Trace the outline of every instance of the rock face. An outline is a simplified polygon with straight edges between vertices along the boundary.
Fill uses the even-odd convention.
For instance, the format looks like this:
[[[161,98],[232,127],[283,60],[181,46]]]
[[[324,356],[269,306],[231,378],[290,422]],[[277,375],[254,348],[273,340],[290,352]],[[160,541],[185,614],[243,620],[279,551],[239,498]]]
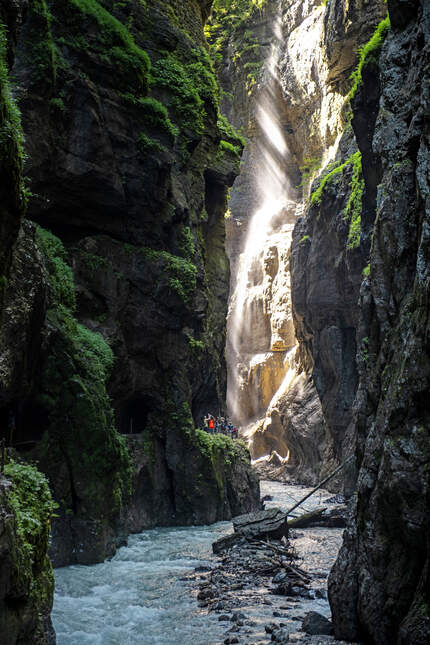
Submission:
[[[292,295],[293,314],[298,345],[298,359],[305,373],[311,375],[321,406],[324,431],[319,433],[323,465],[320,474],[324,474],[351,451],[348,431],[359,376],[355,364],[356,347],[355,334],[358,322],[358,297],[367,250],[354,243],[350,234],[353,205],[352,180],[359,172],[359,157],[351,158],[357,149],[353,134],[347,124],[347,113],[344,107],[345,99],[350,87],[349,76],[355,61],[351,53],[369,38],[376,25],[385,15],[384,2],[356,3],[330,2],[325,6],[305,13],[303,2],[300,11],[287,10],[284,22],[290,33],[281,67],[282,86],[293,132],[292,145],[302,170],[302,181],[305,198],[314,174],[330,159],[336,158],[326,172],[327,180],[322,179],[324,199],[313,198],[296,225],[291,251]],[[314,464],[316,455],[307,448],[302,458]],[[343,477],[339,475],[330,488],[341,487]],[[342,171],[330,173],[348,160]],[[354,40],[355,48],[349,47]]]
[[[18,111],[12,98],[8,70],[14,58],[17,33],[27,2],[3,2],[0,7],[0,263],[0,322],[1,326],[0,375],[2,385],[7,378],[12,392],[29,390],[38,355],[25,355],[31,321],[39,329],[44,313],[44,299],[47,290],[40,282],[41,268],[32,242],[20,228],[25,209],[25,190],[22,177],[23,158],[22,133]],[[52,501],[46,480],[35,468],[12,464],[6,464],[5,474],[0,475],[0,645],[16,645],[27,643],[38,645],[54,645],[55,637],[50,618],[53,596],[53,583],[52,568],[47,555],[50,517],[52,513]],[[12,274],[23,285],[17,300],[17,308],[12,312],[5,306],[6,290],[11,288]],[[6,341],[17,338],[22,345],[12,362],[10,354],[13,345]],[[10,428],[7,414],[1,416],[2,434]],[[34,265],[35,270],[32,276],[28,275],[28,264]],[[3,403],[3,388],[0,388],[0,399]]]
[[[373,151],[381,168],[368,276],[361,287],[359,337],[361,352],[359,389],[356,403],[357,459],[360,466],[353,518],[345,535],[343,546],[331,575],[329,589],[337,638],[360,639],[383,645],[394,643],[421,645],[430,641],[429,588],[429,406],[427,393],[429,385],[428,302],[429,290],[428,223],[428,117],[429,3],[391,0],[388,4],[392,27],[383,48],[379,63],[381,96],[375,127],[370,133]],[[359,94],[354,102],[354,120],[360,125],[360,114],[365,96]]]
[[[242,445],[196,431],[204,412],[223,410],[225,394],[225,320],[230,266],[224,252],[224,214],[227,190],[237,174],[242,140],[218,112],[219,92],[204,45],[203,26],[211,6],[208,1],[103,3],[63,0],[52,4],[32,2],[20,31],[12,30],[11,51],[17,46],[13,72],[20,100],[31,192],[16,181],[15,198],[2,212],[1,289],[5,291],[0,346],[2,432],[22,454],[38,461],[60,506],[53,530],[52,558],[55,564],[99,562],[123,543],[128,532],[160,524],[186,524],[215,521],[259,507],[258,483],[249,470],[249,456]],[[38,224],[19,227],[24,208],[22,194],[29,195],[28,217]],[[19,174],[22,163],[12,147],[6,152],[17,161],[10,172]],[[3,21],[22,12],[15,1]],[[14,145],[19,153],[19,136]]]
[[[289,150],[288,114],[282,94],[281,79],[277,73],[284,48],[281,31],[282,18],[278,3],[269,1],[261,11],[251,7],[231,28],[223,24],[223,13],[214,12],[210,24],[210,41],[215,52],[223,51],[217,70],[225,95],[222,107],[235,124],[246,131],[249,141],[242,160],[241,173],[230,194],[227,228],[227,247],[231,264],[230,305],[228,324],[227,355],[229,366],[228,408],[237,424],[248,427],[246,434],[254,460],[276,450],[282,457],[290,456],[289,472],[314,482],[320,467],[320,459],[302,461],[301,442],[312,451],[310,439],[292,438],[290,408],[292,404],[303,410],[302,417],[312,417],[310,435],[318,435],[314,452],[318,452],[324,436],[321,411],[316,409],[317,398],[309,378],[297,375],[290,280],[290,257],[291,235],[296,220],[298,172],[297,161]],[[308,431],[301,426],[303,438]],[[272,140],[274,132],[278,134],[276,141]]]
[[[14,2],[6,0],[0,8],[1,27],[0,36],[1,97],[0,102],[0,196],[2,207],[0,213],[0,234],[2,242],[0,253],[0,305],[2,304],[11,262],[12,249],[17,237],[25,206],[22,179],[23,154],[22,145],[22,131],[14,102],[11,96],[11,91],[7,78],[9,68],[14,58],[17,33],[27,2],[23,0]]]
[[[381,2],[296,2],[284,7],[280,16],[277,3],[268,2],[264,11],[238,23],[226,42],[220,37],[220,26],[215,23],[212,45],[224,53],[219,68],[220,81],[227,93],[223,106],[236,124],[245,128],[250,140],[242,162],[242,173],[233,186],[229,203],[231,214],[227,228],[227,245],[232,268],[228,348],[230,364],[229,406],[242,426],[252,422],[247,434],[254,459],[275,451],[289,460],[283,468],[291,475],[312,484],[331,471],[348,450],[344,445],[358,382],[355,334],[358,321],[358,297],[367,250],[348,248],[350,222],[342,214],[345,208],[351,209],[352,162],[345,169],[345,176],[337,176],[330,197],[303,213],[312,180],[327,161],[336,158],[339,166],[358,150],[351,130],[345,129],[347,118],[343,105],[350,86],[348,79],[356,60],[353,52],[368,40],[377,24],[386,14],[385,3]],[[281,209],[270,224],[269,236],[260,222],[257,232],[251,228],[265,195],[257,181],[266,170],[267,158],[271,159],[273,173],[282,176],[284,194],[289,197],[288,208]],[[245,69],[269,57],[268,41],[275,42],[279,38],[276,54],[271,54],[275,79],[263,71],[251,87]],[[247,295],[240,310],[243,323],[238,330],[234,314],[239,299],[237,277],[243,271],[244,259],[248,262]],[[251,263],[250,258],[259,236],[261,250]],[[342,487],[342,476],[329,483],[334,490]],[[297,221],[291,245],[289,225]],[[286,153],[272,153],[278,147],[285,146]],[[272,216],[268,207],[265,219]]]

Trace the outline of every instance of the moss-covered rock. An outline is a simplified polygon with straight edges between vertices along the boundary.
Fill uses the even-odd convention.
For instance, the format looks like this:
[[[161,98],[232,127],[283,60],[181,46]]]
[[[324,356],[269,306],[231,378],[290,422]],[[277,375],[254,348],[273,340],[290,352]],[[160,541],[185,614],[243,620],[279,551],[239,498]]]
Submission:
[[[227,482],[221,497],[213,469],[207,467],[198,444],[166,412],[167,401],[174,401],[174,410],[187,410],[187,423],[192,437],[203,413],[222,408],[225,391],[225,322],[229,267],[225,255],[223,218],[227,189],[237,175],[243,140],[219,114],[219,89],[204,42],[203,22],[208,12],[208,2],[144,1],[32,0],[21,30],[14,71],[19,89],[32,191],[28,215],[44,228],[24,227],[14,257],[14,275],[8,283],[8,322],[0,336],[3,416],[15,418],[14,444],[39,460],[60,506],[53,528],[53,555],[55,564],[99,561],[113,552],[132,525],[126,518],[132,479],[137,483],[123,435],[132,434],[151,466],[145,494],[159,500],[157,491],[164,489],[168,502],[154,503],[141,526],[218,519],[259,502],[256,486],[226,500]],[[206,511],[197,509],[194,479],[204,471],[213,498]],[[192,456],[199,469],[189,469],[191,480],[183,485],[184,465]],[[177,491],[177,513],[169,503],[171,486]],[[30,294],[30,273],[34,269],[38,278]],[[12,341],[20,322],[24,331]],[[245,481],[249,466],[241,462]],[[225,479],[233,464],[225,463]],[[28,252],[27,271],[22,261]]]
[[[6,465],[4,477],[0,475],[0,506],[2,510],[0,521],[0,563],[1,567],[0,588],[0,644],[5,645],[13,645],[25,642],[30,642],[36,645],[49,645],[56,642],[50,618],[53,597],[54,583],[51,563],[47,555],[50,521],[54,507],[47,480],[34,466],[11,462]]]
[[[101,335],[78,323],[73,314],[75,299],[73,274],[65,260],[66,252],[58,237],[38,227],[37,240],[48,268],[50,296],[45,326],[46,344],[45,356],[40,366],[36,400],[48,422],[41,441],[34,452],[44,472],[48,474],[55,497],[59,504],[59,523],[70,524],[72,531],[75,521],[79,526],[77,542],[72,540],[72,552],[67,555],[71,560],[87,562],[102,559],[113,550],[107,543],[114,533],[114,527],[131,494],[131,464],[124,439],[115,429],[113,411],[106,387],[114,359],[112,351]],[[55,564],[62,564],[65,556],[57,553],[54,545],[53,557]],[[81,556],[78,546],[79,541],[86,542],[86,549]]]

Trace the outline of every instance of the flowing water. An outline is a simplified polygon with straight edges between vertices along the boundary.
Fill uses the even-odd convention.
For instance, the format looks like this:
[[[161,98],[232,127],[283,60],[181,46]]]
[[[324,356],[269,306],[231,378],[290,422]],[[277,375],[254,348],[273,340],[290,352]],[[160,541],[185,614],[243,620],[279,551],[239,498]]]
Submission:
[[[166,528],[149,530],[130,537],[128,546],[121,548],[111,561],[91,566],[71,566],[55,570],[56,591],[53,612],[53,619],[58,645],[209,645],[224,642],[224,629],[216,613],[209,614],[199,609],[189,583],[184,577],[193,572],[196,567],[215,564],[211,546],[213,541],[232,530],[231,522],[223,522],[207,527]],[[297,549],[305,558],[301,566],[313,572],[326,573],[334,560],[340,543],[341,529],[311,529],[300,533],[295,543]],[[286,509],[293,505],[292,498],[299,498],[307,490],[274,482],[262,482],[262,495],[272,494],[274,499],[267,506],[277,505]],[[301,602],[294,607],[295,621],[311,609],[329,615],[328,603],[323,597]],[[308,509],[319,503],[319,495],[305,503]],[[254,617],[258,618],[261,608],[256,608]],[[270,619],[269,615],[260,617],[262,621]],[[321,580],[315,582],[317,587],[324,584]],[[248,608],[248,614],[254,614],[253,608]]]
[[[287,390],[292,379],[288,375],[293,372],[295,339],[292,315],[289,264],[291,240],[297,212],[296,193],[288,170],[291,157],[280,110],[280,84],[278,67],[282,40],[280,7],[272,28],[272,46],[264,67],[254,101],[253,116],[255,127],[249,146],[247,161],[253,198],[249,200],[250,210],[242,230],[239,257],[231,258],[234,275],[232,280],[227,327],[227,347],[226,352],[228,367],[227,405],[229,414],[235,423],[243,427],[264,417],[272,401]]]

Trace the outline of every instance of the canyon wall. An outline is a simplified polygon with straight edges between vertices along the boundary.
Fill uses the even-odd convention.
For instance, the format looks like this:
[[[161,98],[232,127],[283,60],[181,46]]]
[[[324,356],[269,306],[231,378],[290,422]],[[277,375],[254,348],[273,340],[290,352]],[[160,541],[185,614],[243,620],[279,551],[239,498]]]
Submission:
[[[371,233],[370,260],[360,292],[360,312],[358,330],[360,382],[354,408],[354,419],[357,436],[356,458],[359,469],[356,495],[353,499],[353,516],[344,537],[344,543],[328,583],[336,633],[339,638],[362,640],[380,645],[397,644],[423,645],[430,640],[429,582],[429,409],[428,394],[430,370],[429,351],[429,286],[428,219],[429,100],[428,91],[430,44],[430,8],[427,2],[404,2],[389,0],[388,7],[391,23],[379,60],[379,69],[374,65],[363,73],[363,82],[353,101],[353,125],[363,156],[363,170],[370,174],[366,188],[368,194],[377,183],[376,195],[371,192],[376,216]],[[381,91],[374,118],[366,107],[373,101],[376,87]]]
[[[306,393],[297,398],[293,379],[252,439],[256,456],[274,449],[289,452],[292,467],[296,456],[306,467],[288,471],[315,477],[327,467],[352,455],[353,459],[333,487],[343,486],[351,498],[351,519],[328,587],[337,638],[381,645],[429,642],[429,550],[428,403],[426,397],[429,385],[428,306],[428,104],[429,6],[425,1],[349,2],[330,0],[326,2],[293,2],[283,9],[279,91],[273,95],[291,158],[283,166],[288,177],[302,174],[295,201],[304,201],[303,214],[299,210],[288,261],[291,272],[292,308],[297,344],[297,371],[314,402],[313,408],[306,405]],[[245,182],[247,167],[234,187],[231,199],[230,247],[233,261],[243,250],[242,240],[257,200]],[[244,115],[233,106],[231,113],[242,126],[248,118],[249,151],[257,134],[251,100]],[[265,389],[268,363],[247,375],[252,389],[258,377],[260,392],[270,399]],[[260,269],[272,276],[277,254],[282,254],[283,243],[279,238]],[[265,311],[270,311],[274,294],[268,290]],[[270,326],[267,322],[265,353],[270,349]],[[264,85],[264,74],[258,79],[253,100],[258,104],[258,83]],[[291,306],[284,300],[283,313]]]
[[[4,468],[4,458],[0,455],[2,470],[0,474],[0,644],[31,643],[38,645],[53,645],[55,638],[50,618],[54,584],[51,564],[47,555],[50,517],[53,511],[53,503],[46,479],[34,467],[9,463]],[[0,321],[3,325],[7,313],[3,308],[13,256],[12,250],[18,236],[25,207],[26,198],[22,175],[23,160],[22,133],[18,111],[12,97],[8,71],[14,59],[18,28],[22,15],[26,8],[26,2],[3,2],[0,8],[0,230],[2,242],[0,246]],[[2,373],[4,364],[1,360],[0,369]]]
[[[247,431],[254,459],[275,450],[288,458],[284,471],[311,484],[322,478],[350,452],[351,442],[348,432],[358,380],[355,331],[358,323],[358,296],[368,249],[349,245],[349,219],[343,213],[351,210],[352,162],[345,165],[345,177],[336,174],[330,198],[308,204],[312,181],[322,170],[322,178],[358,151],[345,102],[351,85],[349,77],[357,62],[356,50],[368,40],[386,12],[385,2],[295,2],[287,4],[268,1],[262,11],[255,10],[233,27],[223,28],[222,13],[213,15],[210,36],[219,78],[225,93],[222,106],[236,126],[242,126],[250,139],[241,163],[241,173],[230,194],[227,244],[232,268],[230,321],[235,305],[235,290],[240,261],[249,254],[246,243],[254,216],[263,205],[257,182],[265,175],[267,154],[274,156],[286,188],[286,202],[272,222],[270,236],[249,271],[247,305],[242,316],[245,325],[240,329],[239,358],[231,351],[233,367],[230,371],[230,410],[241,410],[240,424],[251,424]],[[269,58],[269,44],[276,42],[278,51],[274,82],[263,62]],[[276,129],[281,131],[287,152],[282,157],[272,153],[279,141]],[[329,484],[336,491],[344,486],[341,474]],[[262,106],[270,123],[266,131],[261,119]],[[262,227],[251,232],[254,238],[266,235]],[[260,64],[260,70],[254,79],[254,68]],[[297,222],[291,246],[291,230]],[[235,333],[230,322],[230,337]]]
[[[10,34],[16,50],[12,72],[25,135],[26,179],[20,193],[28,202],[27,221],[20,227],[24,209],[17,196],[2,216],[7,246],[2,246],[3,300],[0,342],[2,436],[18,451],[18,457],[37,461],[59,505],[53,527],[52,559],[55,565],[101,561],[125,541],[127,533],[156,525],[208,523],[259,507],[258,482],[249,467],[249,455],[243,445],[196,430],[204,413],[223,410],[225,395],[224,347],[229,267],[224,251],[224,214],[227,190],[237,174],[243,140],[219,113],[219,91],[204,44],[203,25],[211,5],[207,1],[103,3],[80,0],[33,0],[19,18],[20,27]]]

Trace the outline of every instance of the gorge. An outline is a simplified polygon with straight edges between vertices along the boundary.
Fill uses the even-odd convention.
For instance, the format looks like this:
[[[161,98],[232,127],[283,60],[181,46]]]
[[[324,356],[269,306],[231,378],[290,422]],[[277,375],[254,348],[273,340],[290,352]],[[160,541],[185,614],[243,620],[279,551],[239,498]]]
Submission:
[[[247,441],[253,461],[273,455],[278,473],[307,485],[314,485],[352,454],[355,459],[330,483],[331,491],[346,493],[351,515],[328,587],[336,639],[380,645],[424,645],[430,641],[429,384],[429,132],[430,4],[420,0],[0,0],[0,429],[7,451],[5,471],[0,477],[0,645],[55,644],[51,618],[54,566],[101,564],[127,542],[127,535],[156,527],[206,525],[260,508],[258,478],[244,443],[200,429],[206,412],[229,414]]]

